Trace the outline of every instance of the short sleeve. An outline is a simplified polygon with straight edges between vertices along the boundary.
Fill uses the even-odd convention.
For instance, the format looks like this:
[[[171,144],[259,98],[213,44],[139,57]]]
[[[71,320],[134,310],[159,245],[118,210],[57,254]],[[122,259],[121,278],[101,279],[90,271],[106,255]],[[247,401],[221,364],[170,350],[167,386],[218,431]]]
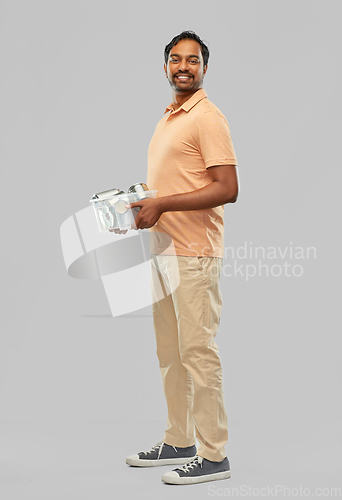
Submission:
[[[230,133],[230,129],[227,121],[223,114],[215,111],[209,111],[200,115],[197,120],[198,144],[206,168],[218,165],[237,165],[237,161]]]

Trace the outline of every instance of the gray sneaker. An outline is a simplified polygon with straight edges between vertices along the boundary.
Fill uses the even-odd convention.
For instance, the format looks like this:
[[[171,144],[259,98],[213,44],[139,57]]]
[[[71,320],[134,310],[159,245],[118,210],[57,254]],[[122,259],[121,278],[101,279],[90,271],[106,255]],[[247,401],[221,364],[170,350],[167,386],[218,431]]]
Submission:
[[[145,452],[141,452],[135,455],[132,455],[126,458],[126,464],[134,466],[146,467],[168,465],[178,465],[185,464],[195,457],[197,450],[195,445],[186,448],[174,447],[163,442],[159,442],[152,447],[150,451]]]
[[[230,466],[228,458],[226,456],[222,461],[218,462],[210,461],[200,456],[196,456],[181,468],[177,468],[172,471],[167,473],[162,476],[162,481],[171,484],[192,484],[230,478]]]

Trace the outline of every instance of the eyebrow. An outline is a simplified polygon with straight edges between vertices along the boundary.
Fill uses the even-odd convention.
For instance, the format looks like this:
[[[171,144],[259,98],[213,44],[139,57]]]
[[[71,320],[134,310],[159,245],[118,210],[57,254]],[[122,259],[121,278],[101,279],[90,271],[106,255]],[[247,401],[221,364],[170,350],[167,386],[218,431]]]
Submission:
[[[194,58],[200,59],[199,58],[199,57],[200,56],[191,54],[185,57]],[[176,57],[174,56],[180,57],[180,55],[178,54],[172,53],[174,54],[170,54],[169,57]]]

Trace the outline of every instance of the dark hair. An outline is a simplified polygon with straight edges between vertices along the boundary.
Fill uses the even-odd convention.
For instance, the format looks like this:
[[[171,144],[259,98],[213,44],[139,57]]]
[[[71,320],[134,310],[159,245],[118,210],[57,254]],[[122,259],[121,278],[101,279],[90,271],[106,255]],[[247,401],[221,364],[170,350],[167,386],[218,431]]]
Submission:
[[[184,31],[173,38],[170,43],[166,45],[164,52],[164,57],[165,63],[167,66],[168,57],[171,50],[173,46],[177,44],[180,40],[187,39],[191,39],[197,41],[200,45],[203,58],[204,66],[208,65],[209,55],[209,50],[207,46],[195,32],[191,31]]]

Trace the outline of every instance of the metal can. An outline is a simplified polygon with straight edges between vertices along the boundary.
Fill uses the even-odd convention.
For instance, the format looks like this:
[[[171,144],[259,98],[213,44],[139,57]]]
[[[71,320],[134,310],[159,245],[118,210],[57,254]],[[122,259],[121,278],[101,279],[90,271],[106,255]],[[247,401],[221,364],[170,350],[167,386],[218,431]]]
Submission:
[[[141,199],[145,197],[144,192],[149,190],[148,186],[144,183],[137,183],[131,186],[130,187],[127,192],[130,193],[138,193],[139,195],[139,199]]]
[[[134,201],[138,201],[146,198],[145,191],[149,191],[149,190],[148,186],[144,183],[137,183],[129,187],[127,192],[135,195],[134,197]],[[132,209],[136,212],[139,212],[140,208],[141,207],[135,207]]]
[[[113,188],[113,189],[108,190],[94,194],[90,201],[98,200],[102,200],[107,198],[111,196],[119,195],[120,194],[124,194],[124,191],[121,190],[117,188]]]

